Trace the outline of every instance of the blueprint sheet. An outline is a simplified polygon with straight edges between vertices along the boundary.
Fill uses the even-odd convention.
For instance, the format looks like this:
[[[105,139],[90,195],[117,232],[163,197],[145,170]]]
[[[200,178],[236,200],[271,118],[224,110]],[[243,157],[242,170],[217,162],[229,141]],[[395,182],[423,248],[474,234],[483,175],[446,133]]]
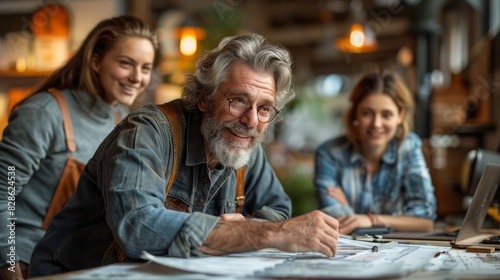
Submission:
[[[456,250],[449,247],[401,244],[375,252],[370,249],[377,243],[349,240],[341,238],[339,242],[339,249],[335,257],[329,259],[320,253],[311,252],[299,253],[292,253],[271,249],[215,257],[189,258],[178,258],[153,256],[145,252],[144,257],[150,263],[142,264],[124,264],[107,266],[98,268],[65,278],[69,280],[86,279],[164,279],[164,278],[180,280],[189,279],[268,279],[272,278],[289,279],[320,278],[337,279],[379,279],[394,278],[418,280],[427,279],[500,279],[500,252],[487,254],[483,253],[469,253],[464,250]]]
[[[376,252],[372,252],[372,247],[381,244],[344,239],[339,240],[339,249],[335,257],[329,258],[320,253],[311,252],[301,253],[293,253],[285,252],[274,249],[267,249],[254,252],[234,254],[218,257],[213,257],[190,259],[186,259],[162,257],[155,257],[145,253],[144,258],[161,265],[189,271],[215,275],[264,278],[274,277],[281,278],[354,278],[358,279],[365,278],[381,278],[403,276],[423,268],[443,248],[431,246],[399,245]]]
[[[466,250],[444,250],[437,258],[433,258],[424,268],[424,272],[431,275],[433,272],[446,273],[447,275],[446,279],[500,279],[500,252],[488,253],[476,253],[466,252]]]

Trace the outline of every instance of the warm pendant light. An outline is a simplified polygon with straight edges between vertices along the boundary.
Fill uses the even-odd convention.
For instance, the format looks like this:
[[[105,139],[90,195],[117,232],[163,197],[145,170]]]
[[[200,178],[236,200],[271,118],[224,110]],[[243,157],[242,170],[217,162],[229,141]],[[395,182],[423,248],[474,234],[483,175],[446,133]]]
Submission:
[[[182,25],[178,27],[177,32],[179,39],[179,50],[182,55],[186,57],[190,57],[196,54],[198,50],[199,41],[205,37],[205,31],[192,17],[188,17]]]
[[[339,50],[343,52],[354,53],[359,53],[372,52],[378,50],[378,45],[374,37],[374,34],[368,30],[365,29],[362,24],[365,20],[363,9],[363,5],[362,1],[358,0],[354,0],[350,2],[350,6],[354,22],[350,28],[349,33],[346,37],[341,37],[335,41],[335,45]]]
[[[193,55],[197,52],[198,46],[198,40],[202,39],[204,36],[204,32],[201,28],[191,27],[184,27],[180,29],[180,41],[179,45],[181,54],[188,57]]]
[[[354,23],[351,27],[348,36],[337,39],[335,43],[336,47],[342,52],[357,53],[372,52],[378,50],[378,45],[375,39],[366,32],[362,25],[358,23]]]

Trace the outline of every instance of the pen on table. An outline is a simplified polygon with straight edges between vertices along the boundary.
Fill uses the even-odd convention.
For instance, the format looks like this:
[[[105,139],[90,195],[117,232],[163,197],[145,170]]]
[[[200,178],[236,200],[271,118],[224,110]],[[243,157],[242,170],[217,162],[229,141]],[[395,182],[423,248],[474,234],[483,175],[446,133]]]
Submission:
[[[434,256],[434,258],[436,258],[440,256],[441,254],[445,254],[448,252],[444,251],[439,251],[441,252],[437,252]]]
[[[383,250],[389,249],[394,247],[398,245],[398,242],[396,241],[390,241],[392,242],[382,243],[381,243],[372,247],[372,252],[377,252]]]

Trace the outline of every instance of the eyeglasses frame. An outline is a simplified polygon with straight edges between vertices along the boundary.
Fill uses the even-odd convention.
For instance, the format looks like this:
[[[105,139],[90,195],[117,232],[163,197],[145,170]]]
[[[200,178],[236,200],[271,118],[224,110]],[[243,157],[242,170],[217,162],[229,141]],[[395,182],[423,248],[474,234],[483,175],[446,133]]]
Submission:
[[[228,103],[228,107],[229,111],[232,115],[236,117],[240,117],[245,115],[253,109],[255,107],[251,104],[250,103],[250,107],[243,113],[239,115],[234,114],[231,109],[231,103],[235,100],[232,98],[230,98],[224,93],[219,89],[217,87],[217,91],[218,91],[227,99]],[[274,109],[276,113],[269,121],[265,122],[264,122],[259,119],[259,115],[257,113],[257,117],[260,123],[269,123],[273,121],[281,112],[280,110],[279,110],[275,107],[271,105],[261,105],[261,106],[257,106],[257,111],[258,111],[260,107],[264,106],[268,106]]]

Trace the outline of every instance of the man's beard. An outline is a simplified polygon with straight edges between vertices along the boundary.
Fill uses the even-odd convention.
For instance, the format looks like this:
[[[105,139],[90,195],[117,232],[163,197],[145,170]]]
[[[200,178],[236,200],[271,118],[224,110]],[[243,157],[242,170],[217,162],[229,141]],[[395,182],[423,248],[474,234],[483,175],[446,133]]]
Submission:
[[[208,143],[210,152],[214,155],[218,162],[225,166],[238,169],[247,164],[249,161],[253,151],[262,141],[267,132],[267,127],[265,132],[260,135],[258,133],[255,129],[249,129],[244,125],[240,123],[233,123],[227,122],[219,123],[212,114],[210,108],[205,114],[202,121],[201,130]],[[226,142],[223,135],[224,129],[229,129],[252,137],[250,143],[248,144],[235,141]]]

